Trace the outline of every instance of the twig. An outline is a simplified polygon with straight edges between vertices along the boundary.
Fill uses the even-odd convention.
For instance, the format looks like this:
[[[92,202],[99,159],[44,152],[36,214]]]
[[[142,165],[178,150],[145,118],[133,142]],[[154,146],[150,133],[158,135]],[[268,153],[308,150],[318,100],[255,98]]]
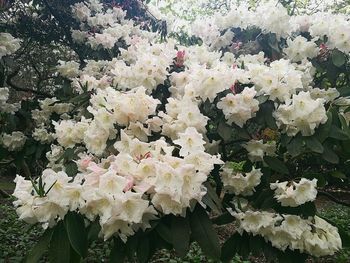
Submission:
[[[332,201],[341,205],[343,205],[349,207],[350,207],[350,203],[348,203],[338,199],[332,195],[324,191],[322,191],[318,190],[318,194],[322,195],[326,197]]]
[[[9,198],[12,196],[9,194],[5,191],[1,189],[0,190],[0,195],[4,198]]]
[[[17,74],[19,71],[19,69],[16,70],[16,71],[8,75],[7,79],[6,80],[7,85],[8,85],[12,88],[18,91],[30,92],[41,96],[48,97],[52,97],[52,95],[48,93],[40,91],[27,88],[20,87],[15,84],[12,82],[12,78],[14,78]]]

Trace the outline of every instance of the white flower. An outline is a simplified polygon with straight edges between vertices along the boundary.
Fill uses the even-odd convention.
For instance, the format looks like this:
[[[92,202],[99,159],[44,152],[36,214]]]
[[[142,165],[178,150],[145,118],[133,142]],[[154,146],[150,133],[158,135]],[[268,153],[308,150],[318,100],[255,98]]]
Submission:
[[[273,114],[276,120],[279,127],[283,129],[283,131],[287,133],[288,136],[294,136],[300,131],[303,136],[309,136],[314,134],[316,128],[321,124],[325,123],[327,119],[326,111],[324,105],[324,100],[319,98],[315,100],[311,98],[310,92],[306,92],[302,91],[297,95],[293,95],[292,100],[288,100],[286,104],[281,104],[278,108]]]
[[[9,55],[17,51],[20,47],[20,40],[13,37],[11,34],[7,33],[0,33],[0,58],[2,58],[4,56]]]
[[[287,55],[290,60],[294,62],[302,61],[305,57],[311,59],[317,56],[319,49],[316,44],[312,41],[309,41],[305,38],[301,36],[297,36],[296,38],[292,40],[289,37],[287,40],[288,47],[283,50]]]
[[[251,140],[242,146],[248,151],[248,156],[249,158],[252,162],[263,161],[264,156],[275,156],[276,146],[276,142],[274,141],[270,141],[266,143],[263,143],[263,140]]]
[[[24,145],[26,141],[27,137],[21,132],[17,131],[15,131],[10,134],[4,133],[3,133],[1,137],[1,142],[4,146],[6,148],[10,151],[17,151],[21,149]]]
[[[235,95],[233,94],[228,94],[218,102],[217,107],[220,109],[222,109],[228,124],[234,123],[241,127],[246,123],[246,121],[254,117],[259,108],[259,102],[255,98],[256,92],[254,88],[246,88],[240,93]]]
[[[178,133],[179,139],[172,141],[176,144],[181,146],[180,153],[181,156],[186,156],[193,152],[198,151],[204,151],[204,147],[205,141],[204,142],[203,137],[194,127],[190,127],[185,130],[186,131],[182,133]]]
[[[291,182],[271,183],[270,188],[275,191],[274,197],[280,202],[282,206],[286,206],[295,207],[303,204],[307,202],[314,201],[317,195],[317,191],[316,189],[317,183],[317,179],[310,180],[302,178],[299,183]]]
[[[220,172],[222,183],[223,181],[224,188],[230,192],[234,193],[236,195],[242,195],[247,196],[252,195],[256,186],[260,184],[261,180],[262,173],[260,169],[256,169],[253,167],[251,171],[247,173],[241,173],[235,171],[227,165],[226,165],[221,173]]]

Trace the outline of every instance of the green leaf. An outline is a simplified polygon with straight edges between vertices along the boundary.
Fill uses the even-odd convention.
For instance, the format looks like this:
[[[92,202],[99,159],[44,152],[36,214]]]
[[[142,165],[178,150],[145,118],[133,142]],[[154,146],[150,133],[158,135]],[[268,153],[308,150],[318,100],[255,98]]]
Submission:
[[[73,248],[80,256],[84,258],[86,255],[88,247],[87,231],[86,230],[83,217],[80,215],[76,213],[69,213],[65,216],[64,220],[68,236],[70,243]]]
[[[135,254],[136,251],[138,247],[138,244],[139,240],[137,235],[135,235],[129,238],[126,244],[126,253],[130,261],[133,261]]]
[[[329,162],[334,164],[338,164],[339,162],[339,158],[335,152],[329,147],[331,146],[324,146],[324,151],[322,155],[323,159]]]
[[[287,168],[283,162],[278,159],[279,158],[269,156],[265,156],[264,159],[265,163],[273,170],[280,173],[285,174],[289,174],[288,168]]]
[[[113,241],[113,245],[110,254],[110,263],[123,263],[125,262],[126,252],[126,247],[124,243],[119,239],[121,238],[114,238]]]
[[[41,258],[46,251],[50,243],[52,237],[53,231],[52,227],[51,229],[47,229],[44,233],[39,239],[39,240],[29,252],[26,257],[24,261],[26,263],[38,263]]]
[[[67,233],[65,228],[63,222],[60,222],[55,226],[54,231],[51,240],[49,248],[49,262],[52,263],[56,263],[69,262],[70,260],[70,245]]]
[[[76,175],[78,171],[78,168],[76,163],[72,161],[68,163],[65,167],[65,172],[66,172],[68,176],[72,177]]]
[[[347,133],[336,126],[334,125],[332,125],[330,130],[329,137],[340,140],[349,140],[350,138],[348,134]]]
[[[324,149],[322,145],[316,137],[312,136],[311,137],[307,137],[305,140],[306,146],[311,150],[314,152],[318,153],[322,153],[324,150]]]
[[[98,238],[98,235],[101,229],[101,227],[98,221],[97,220],[92,223],[91,223],[89,227],[87,237],[89,245],[90,244],[95,240],[99,239]]]
[[[303,149],[303,141],[300,135],[291,140],[287,146],[288,153],[293,157],[297,156],[302,153]]]
[[[214,211],[219,214],[220,214],[220,210],[222,209],[221,201],[220,199],[217,195],[214,188],[213,188],[209,182],[204,183],[204,184],[207,189],[207,193],[206,194],[203,198],[202,201],[207,205]]]
[[[143,263],[144,263],[148,262],[150,255],[150,242],[148,237],[146,236],[142,236],[139,241],[138,243],[137,252],[137,256],[138,262]]]
[[[213,219],[212,218],[212,223],[216,225],[224,225],[232,222],[236,219],[228,212],[226,212],[217,217]]]
[[[173,216],[171,222],[172,243],[176,252],[180,257],[185,257],[189,249],[190,239],[190,225],[188,217],[182,217],[178,216],[178,217]]]
[[[203,253],[212,258],[216,259],[220,258],[220,252],[221,254],[220,248],[219,239],[217,234],[213,227],[211,222],[205,210],[201,206],[197,204],[190,218],[190,223],[192,232],[192,236],[194,240],[198,242],[198,243],[202,249]]]
[[[334,171],[329,174],[333,177],[340,179],[346,179],[347,177],[345,174],[339,171]]]
[[[220,122],[218,126],[217,131],[221,138],[225,141],[231,140],[230,139],[233,132],[233,128],[224,122]]]
[[[331,112],[327,112],[327,116],[328,118],[326,123],[322,125],[320,125],[316,132],[316,135],[319,141],[322,142],[329,136],[329,134],[332,124],[333,117]]]
[[[343,66],[346,62],[346,57],[344,53],[340,51],[335,49],[335,51],[334,49],[331,55],[332,61],[335,66],[339,67]]]
[[[172,236],[170,228],[167,226],[162,222],[161,222],[157,225],[156,230],[157,234],[158,233],[161,238],[170,244],[172,244]]]
[[[240,241],[241,236],[237,233],[233,234],[228,240],[226,240],[222,247],[221,254],[221,261],[223,261],[225,262],[230,260],[235,256],[237,252],[237,248]]]

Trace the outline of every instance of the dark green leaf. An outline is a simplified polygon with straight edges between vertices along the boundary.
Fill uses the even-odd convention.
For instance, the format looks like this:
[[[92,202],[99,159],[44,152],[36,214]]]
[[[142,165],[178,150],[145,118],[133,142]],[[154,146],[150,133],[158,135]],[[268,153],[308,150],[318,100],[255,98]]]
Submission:
[[[221,260],[225,262],[230,260],[236,255],[237,251],[237,247],[240,241],[241,236],[237,233],[233,234],[228,240],[226,240],[222,247],[221,254]]]
[[[142,236],[139,241],[138,243],[137,252],[137,256],[138,262],[143,263],[144,263],[148,262],[150,255],[150,242],[148,237],[146,236]]]
[[[138,236],[135,235],[128,239],[128,240],[126,244],[126,252],[128,257],[130,261],[132,261],[135,255],[136,251],[138,247],[138,243],[139,241]]]
[[[319,141],[322,142],[329,136],[330,131],[332,124],[332,118],[333,120],[332,114],[331,112],[327,112],[327,118],[328,116],[327,122],[319,127],[316,132],[316,135]]]
[[[323,159],[331,163],[337,164],[338,162],[339,164],[339,158],[336,153],[332,150],[330,146],[324,146],[324,151],[322,155]]]
[[[26,263],[37,263],[46,251],[50,243],[52,237],[53,231],[53,229],[47,229],[44,233],[39,239],[39,240],[29,252],[26,257],[24,261]]]
[[[228,141],[231,137],[233,130],[233,128],[225,123],[225,121],[224,123],[223,121],[219,123],[217,130],[218,133],[224,141]]]
[[[344,53],[340,51],[335,49],[335,51],[334,49],[331,56],[332,60],[332,61],[335,66],[339,67],[343,66],[346,62],[346,57]]]
[[[203,253],[215,259],[220,258],[220,252],[221,254],[220,248],[219,239],[206,212],[201,206],[197,204],[192,214],[191,215],[190,222],[192,234],[193,239],[196,240],[202,249]]]
[[[72,161],[68,163],[65,167],[65,172],[66,172],[68,176],[72,177],[76,175],[78,171],[78,168],[76,163]]]
[[[70,260],[70,248],[71,250],[70,244],[66,230],[62,221],[55,226],[53,234],[51,240],[49,248],[49,259],[50,263],[56,263],[69,262]]]
[[[348,134],[336,126],[334,125],[332,125],[329,133],[329,137],[334,138],[340,140],[349,140],[350,138]]]
[[[101,229],[101,227],[98,221],[97,220],[95,221],[94,222],[90,224],[88,231],[88,236],[87,234],[88,242],[89,244],[93,242],[93,241],[98,239],[98,235]]]
[[[331,176],[337,178],[342,179],[346,179],[346,175],[343,173],[339,171],[333,171],[332,173],[331,171]]]
[[[311,150],[314,152],[318,153],[322,153],[324,149],[322,145],[316,137],[312,136],[311,137],[307,137],[305,140],[306,146]]]
[[[114,238],[113,243],[113,244],[110,255],[110,262],[113,263],[124,263],[126,255],[126,249],[125,244],[119,239],[121,238]]]
[[[264,159],[265,163],[273,170],[280,173],[284,174],[288,174],[289,173],[288,169],[283,162],[278,159],[279,158],[269,156],[265,156]]]
[[[170,244],[172,243],[172,239],[171,232],[170,228],[163,223],[161,222],[157,225],[156,230],[157,232],[161,238]]]
[[[180,257],[184,257],[187,253],[189,249],[190,239],[190,225],[188,217],[177,217],[173,216],[171,222],[172,243],[176,252]]]
[[[232,222],[236,219],[228,212],[226,212],[221,215],[217,217],[212,220],[212,223],[216,225],[224,225]]]
[[[70,243],[73,248],[80,256],[84,258],[86,255],[88,247],[87,231],[86,230],[83,217],[80,215],[76,213],[69,213],[65,216],[64,220],[66,228]]]
[[[302,136],[297,136],[291,140],[287,146],[288,153],[293,157],[297,156],[302,153],[303,149],[303,141],[301,137]]]

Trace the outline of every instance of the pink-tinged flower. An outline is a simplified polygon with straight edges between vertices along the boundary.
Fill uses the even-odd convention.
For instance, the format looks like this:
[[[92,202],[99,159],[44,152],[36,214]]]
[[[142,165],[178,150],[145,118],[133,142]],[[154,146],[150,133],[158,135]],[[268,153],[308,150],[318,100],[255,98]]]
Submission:
[[[243,44],[243,43],[239,41],[240,42],[233,42],[232,44],[232,48],[237,51],[238,50],[240,49]]]
[[[134,183],[134,178],[131,176],[127,176],[126,179],[127,179],[127,183],[123,190],[125,192],[129,191],[132,187],[133,189]]]
[[[232,85],[231,85],[230,89],[233,94],[236,94],[237,93],[237,89],[238,83],[236,80],[235,83]]]
[[[184,63],[185,57],[185,51],[178,51],[177,54],[175,64],[178,67],[182,67]]]
[[[92,157],[90,156],[85,156],[85,157],[77,161],[76,162],[78,166],[81,170],[85,170],[87,169],[89,165],[92,160]]]
[[[137,161],[139,161],[140,163],[141,160],[151,158],[152,156],[151,152],[148,152],[143,155],[136,156]]]
[[[319,47],[320,47],[321,50],[326,50],[329,48],[323,43],[321,43]]]

